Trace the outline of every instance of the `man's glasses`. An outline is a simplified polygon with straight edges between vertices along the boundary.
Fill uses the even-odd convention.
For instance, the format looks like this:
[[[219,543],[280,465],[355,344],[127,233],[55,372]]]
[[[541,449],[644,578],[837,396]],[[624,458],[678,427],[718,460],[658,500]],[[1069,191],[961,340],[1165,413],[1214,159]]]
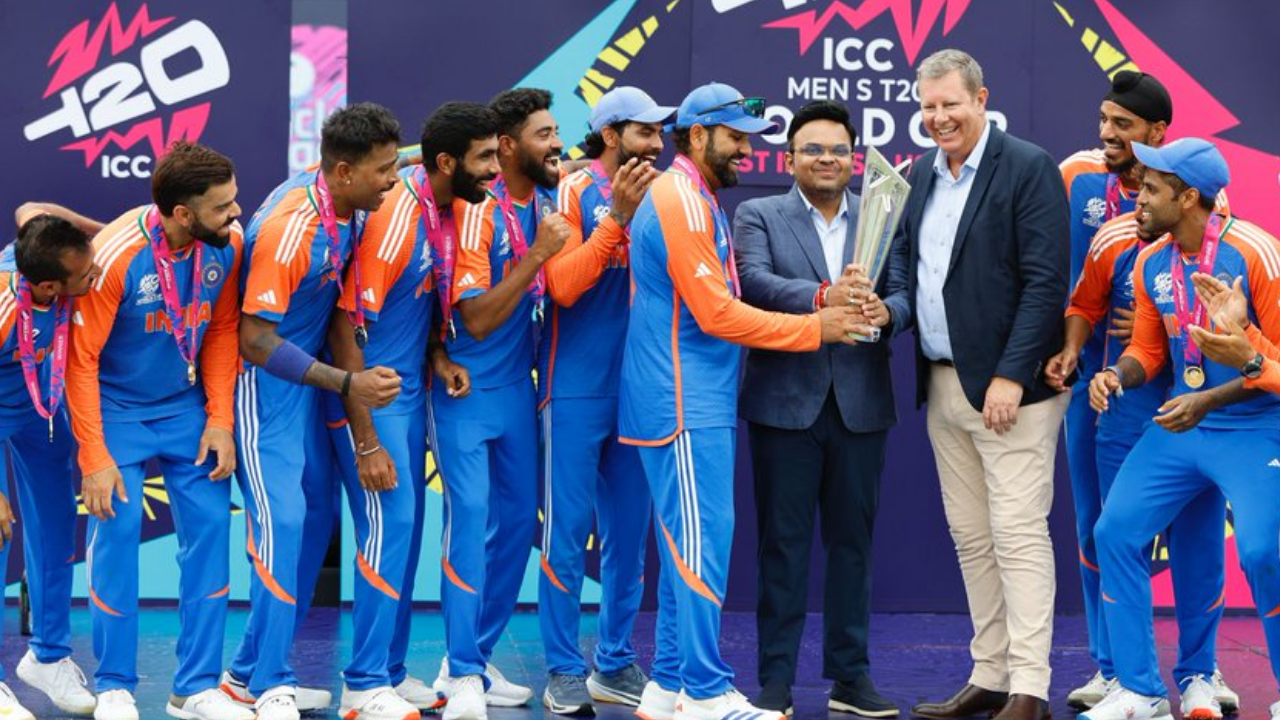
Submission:
[[[820,158],[825,154],[830,153],[833,157],[841,159],[850,157],[852,153],[852,148],[848,145],[843,144],[832,146],[825,146],[811,143],[800,146],[796,151],[800,154],[810,158]]]
[[[763,118],[766,107],[766,99],[762,97],[751,97],[749,98],[742,98],[715,106],[702,111],[698,115],[705,115],[720,110],[736,106],[740,106],[747,115],[758,118]]]

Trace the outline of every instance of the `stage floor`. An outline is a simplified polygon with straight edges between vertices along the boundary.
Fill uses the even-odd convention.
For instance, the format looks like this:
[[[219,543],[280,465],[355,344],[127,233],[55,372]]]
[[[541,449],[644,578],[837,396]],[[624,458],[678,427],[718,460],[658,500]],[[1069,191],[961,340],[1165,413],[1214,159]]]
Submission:
[[[876,615],[872,622],[872,672],[882,693],[899,703],[905,713],[913,702],[947,696],[968,678],[969,619],[958,615]],[[1242,697],[1241,720],[1265,720],[1269,704],[1278,698],[1259,621],[1252,617],[1225,618],[1219,633],[1219,662],[1230,684]],[[336,717],[341,670],[349,654],[351,638],[350,615],[331,608],[314,609],[296,643],[294,658],[297,673],[304,683],[333,689],[335,704],[325,716]],[[174,662],[172,651],[178,623],[176,611],[166,608],[145,608],[141,623],[138,705],[143,719],[163,718]],[[1057,619],[1054,639],[1052,709],[1057,718],[1071,718],[1074,714],[1065,706],[1065,694],[1094,671],[1088,660],[1083,617],[1067,616]],[[545,682],[537,615],[519,612],[510,625],[506,639],[497,649],[495,663],[510,679],[532,684],[540,692]],[[820,616],[810,616],[795,691],[796,718],[827,717],[826,694],[830,684],[821,679]],[[721,646],[729,663],[738,671],[738,687],[750,695],[756,691],[754,615],[731,612],[724,617]],[[428,681],[435,676],[444,650],[443,627],[439,612],[422,610],[416,614],[410,654],[410,672]],[[40,694],[26,687],[13,673],[26,646],[17,635],[16,607],[5,613],[5,636],[0,655],[10,686],[29,709],[43,720],[65,717]],[[90,676],[94,667],[88,610],[79,606],[72,611],[75,658]],[[1156,620],[1161,662],[1167,678],[1175,656],[1176,628],[1171,617]],[[638,620],[635,636],[642,666],[647,668],[652,652],[653,614],[645,613]],[[241,633],[248,612],[243,608],[232,608],[228,624],[228,657]],[[539,704],[526,710],[490,710],[492,720],[530,720],[544,715]],[[608,720],[631,720],[630,710],[615,706],[600,706],[599,716]],[[594,615],[586,615],[582,626],[586,646],[594,633]],[[832,712],[831,718],[850,717]]]

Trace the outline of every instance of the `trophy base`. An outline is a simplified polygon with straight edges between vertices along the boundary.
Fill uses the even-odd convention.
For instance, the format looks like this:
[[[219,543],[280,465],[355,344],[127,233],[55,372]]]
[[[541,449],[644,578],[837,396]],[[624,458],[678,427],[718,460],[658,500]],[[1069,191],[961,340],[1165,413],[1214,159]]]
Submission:
[[[875,343],[879,341],[881,336],[880,328],[872,328],[872,331],[869,335],[861,333],[848,333],[848,336],[855,341],[865,343]]]

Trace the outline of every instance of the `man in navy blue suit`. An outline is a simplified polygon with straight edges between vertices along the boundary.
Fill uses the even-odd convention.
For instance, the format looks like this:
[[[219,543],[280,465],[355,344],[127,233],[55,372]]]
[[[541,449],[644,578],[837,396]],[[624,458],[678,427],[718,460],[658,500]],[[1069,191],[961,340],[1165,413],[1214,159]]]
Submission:
[[[981,68],[971,56],[957,50],[943,50],[925,59],[917,69],[923,124],[938,147],[916,161],[908,179],[912,188],[891,265],[906,269],[910,316],[905,322],[893,307],[894,325],[915,324],[917,343],[917,403],[928,402],[927,424],[937,463],[944,506],[965,583],[975,634],[970,646],[974,667],[968,683],[948,700],[914,706],[916,716],[950,719],[995,713],[998,720],[1046,720],[1055,589],[1054,558],[1046,520],[1052,503],[1056,443],[1068,399],[1045,383],[1044,365],[1063,343],[1063,311],[1068,293],[1070,235],[1067,196],[1056,163],[1044,150],[989,125]]]
[[[807,354],[749,350],[738,412],[749,424],[759,538],[758,637],[760,695],[757,706],[790,714],[797,655],[805,619],[810,548],[817,509],[821,514],[822,541],[826,552],[823,676],[834,681],[828,708],[870,717],[896,717],[899,708],[880,696],[870,678],[867,647],[870,604],[871,546],[888,430],[896,421],[886,341],[825,347]],[[829,304],[863,302],[866,319],[883,326],[896,302],[904,319],[909,317],[904,273],[883,303],[870,291],[868,279],[850,266],[860,198],[849,191],[855,136],[847,107],[822,100],[799,108],[789,127],[787,162],[797,184],[783,195],[743,202],[735,215],[735,246],[744,301],[766,310],[806,314]]]

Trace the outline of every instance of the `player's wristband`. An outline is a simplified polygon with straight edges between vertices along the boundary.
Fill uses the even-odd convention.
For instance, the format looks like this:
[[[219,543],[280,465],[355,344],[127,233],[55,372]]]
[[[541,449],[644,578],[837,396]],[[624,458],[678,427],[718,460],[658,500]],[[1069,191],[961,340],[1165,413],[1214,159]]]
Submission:
[[[298,384],[302,384],[306,372],[317,360],[289,341],[284,340],[272,353],[262,367],[269,373],[284,380]]]
[[[340,396],[344,397],[348,396],[353,376],[353,372],[347,371],[345,375],[340,391]]]

